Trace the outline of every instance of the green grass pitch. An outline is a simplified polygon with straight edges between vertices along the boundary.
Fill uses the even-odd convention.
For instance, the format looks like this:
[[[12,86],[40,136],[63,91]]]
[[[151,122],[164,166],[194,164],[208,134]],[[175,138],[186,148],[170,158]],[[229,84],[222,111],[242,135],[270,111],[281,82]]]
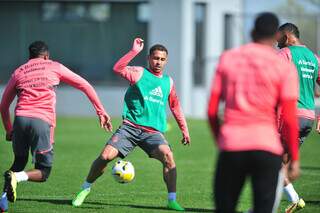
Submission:
[[[72,208],[71,200],[79,189],[86,176],[91,163],[97,156],[111,134],[103,132],[98,126],[96,118],[73,118],[59,117],[55,135],[55,156],[53,170],[48,181],[41,184],[25,182],[18,185],[18,198],[15,204],[10,204],[10,212],[28,212],[32,213],[41,212],[135,212],[172,212],[165,209],[167,193],[162,178],[162,168],[160,163],[147,157],[144,152],[137,148],[126,158],[135,165],[136,175],[135,180],[129,184],[120,184],[114,181],[111,175],[111,166],[108,167],[105,173],[94,185],[91,193],[85,203],[79,208]],[[180,144],[181,134],[174,120],[169,120],[173,128],[165,134],[174,152],[178,173],[178,201],[190,212],[213,212],[214,208],[212,201],[212,179],[217,151],[213,143],[206,121],[200,120],[189,120],[189,127],[192,140],[192,145],[188,147]],[[320,140],[317,134],[313,132],[301,149],[301,157],[302,175],[294,184],[295,188],[306,201],[306,207],[301,213],[320,212]],[[1,128],[0,143],[0,173],[8,169],[12,161],[11,144],[4,141],[4,132]],[[247,184],[241,196],[238,206],[239,212],[249,209],[251,202],[251,194],[250,185]],[[283,212],[288,203],[283,197],[279,212]],[[119,125],[121,121],[114,119],[113,124],[115,130]],[[3,178],[0,178],[0,185],[3,186]],[[26,167],[31,168],[31,163]]]

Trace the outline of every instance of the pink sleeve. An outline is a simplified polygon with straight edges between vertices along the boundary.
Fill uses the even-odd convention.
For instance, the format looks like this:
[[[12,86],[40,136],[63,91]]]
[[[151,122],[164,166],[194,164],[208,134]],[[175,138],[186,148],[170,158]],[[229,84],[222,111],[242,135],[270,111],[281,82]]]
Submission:
[[[292,56],[289,48],[287,47],[283,48],[278,52],[278,54],[280,57],[281,58],[287,61],[291,62],[292,60]]]
[[[97,115],[101,115],[106,114],[105,110],[93,87],[84,79],[67,68],[61,64],[60,63],[60,68],[61,68],[59,73],[61,81],[66,83],[80,90],[86,94],[90,101],[93,105],[96,111]]]
[[[299,91],[298,78],[297,72],[295,66],[291,63],[285,63],[279,68],[282,69],[282,76],[280,84],[280,100],[282,101],[286,100],[290,100],[294,99],[297,100],[299,95]]]
[[[114,72],[117,74],[118,74],[130,82],[130,84],[135,84],[141,78],[143,71],[143,67],[133,66],[128,66],[128,65],[130,62],[138,53],[132,50],[129,51],[129,52],[116,62],[116,63],[113,68]]]
[[[216,143],[218,141],[218,137],[220,130],[220,124],[218,116],[219,104],[222,92],[222,66],[223,68],[222,61],[222,57],[221,57],[212,82],[211,90],[210,95],[207,112],[209,124],[212,132],[215,138]]]
[[[2,121],[4,125],[6,132],[9,133],[12,131],[12,124],[10,118],[10,113],[9,108],[16,95],[16,90],[15,86],[16,82],[14,75],[12,75],[4,91],[1,102],[0,107],[1,114],[2,118]]]
[[[190,137],[187,125],[186,120],[182,111],[182,109],[180,103],[180,102],[176,93],[176,90],[174,85],[173,84],[169,95],[169,105],[170,109],[178,124],[181,130],[184,137]]]
[[[212,82],[211,93],[219,94],[220,95],[222,91],[222,74],[221,69],[222,71],[222,66],[221,64],[223,63],[219,63],[217,68],[216,69],[213,81]]]

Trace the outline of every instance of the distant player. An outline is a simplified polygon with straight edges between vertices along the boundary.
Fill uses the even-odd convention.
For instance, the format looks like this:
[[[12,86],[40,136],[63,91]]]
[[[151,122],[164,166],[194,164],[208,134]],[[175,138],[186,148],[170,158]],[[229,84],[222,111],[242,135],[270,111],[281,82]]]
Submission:
[[[279,32],[278,45],[281,49],[279,53],[280,56],[287,61],[292,62],[295,66],[298,74],[299,84],[299,90],[298,109],[297,113],[299,124],[299,138],[300,146],[305,140],[312,129],[315,118],[315,101],[314,101],[316,86],[316,81],[319,85],[320,81],[319,71],[320,72],[318,59],[310,49],[303,45],[299,38],[300,34],[297,26],[291,23],[286,23],[279,27],[278,32]],[[287,195],[290,202],[292,202],[286,210],[286,213],[294,212],[305,207],[305,203],[296,192],[293,186],[288,179],[285,179],[285,185],[284,190]],[[287,154],[285,154],[284,158],[285,164],[289,160]],[[317,126],[317,131],[320,132],[320,124],[318,121]],[[286,131],[283,127],[281,131]],[[280,129],[281,127],[281,120],[280,122]],[[286,138],[282,139],[286,141]]]
[[[217,163],[214,186],[214,196],[217,213],[234,213],[241,190],[247,177],[251,180],[253,192],[253,213],[267,213],[276,212],[280,201],[283,182],[283,177],[281,166],[283,150],[277,130],[276,113],[276,107],[281,106],[284,112],[283,119],[286,130],[287,142],[292,159],[289,166],[288,176],[294,180],[299,175],[298,128],[296,114],[296,106],[298,95],[297,82],[297,76],[293,65],[280,59],[273,47],[276,41],[276,33],[278,26],[278,19],[273,13],[262,13],[256,18],[252,35],[253,42],[234,49],[229,50],[223,53],[218,64],[212,86],[208,110],[208,116],[212,131],[220,151]],[[219,123],[218,112],[219,102],[225,102],[224,117],[222,127]]]
[[[124,99],[123,119],[123,123],[106,144],[101,153],[93,163],[89,173],[80,191],[72,202],[73,206],[80,206],[84,201],[86,197],[89,193],[92,185],[103,173],[108,163],[118,157],[124,158],[137,146],[144,150],[150,157],[159,160],[163,165],[163,177],[167,187],[168,193],[168,203],[167,207],[174,210],[183,211],[184,209],[180,206],[176,200],[176,167],[172,151],[163,134],[167,130],[166,113],[166,105],[168,104],[182,132],[182,143],[186,145],[190,143],[190,138],[185,118],[181,109],[172,78],[164,74],[163,70],[167,62],[168,52],[166,48],[162,45],[157,44],[150,48],[148,58],[149,68],[145,68],[136,66],[128,66],[129,62],[142,50],[144,45],[142,39],[135,38],[132,49],[115,64],[114,69],[115,73],[129,81],[130,85],[126,92]]]
[[[1,111],[2,121],[6,131],[6,140],[12,141],[12,145],[14,154],[14,161],[12,166],[4,175],[5,179],[4,190],[1,201],[0,207],[3,211],[7,210],[7,199],[11,202],[15,202],[16,198],[16,191],[17,183],[24,181],[45,182],[49,176],[53,161],[53,153],[54,131],[56,123],[56,115],[55,111],[56,99],[56,88],[60,82],[64,82],[84,92],[90,100],[95,109],[100,121],[101,127],[111,131],[112,128],[110,119],[93,88],[87,81],[71,71],[63,65],[55,61],[49,60],[49,52],[48,47],[43,41],[35,41],[29,47],[29,61],[14,71],[7,85],[3,94],[0,107]],[[13,127],[10,118],[9,108],[16,95],[17,97],[17,103],[15,109],[15,114]],[[23,171],[28,161],[29,151],[31,151],[35,168],[27,171]]]

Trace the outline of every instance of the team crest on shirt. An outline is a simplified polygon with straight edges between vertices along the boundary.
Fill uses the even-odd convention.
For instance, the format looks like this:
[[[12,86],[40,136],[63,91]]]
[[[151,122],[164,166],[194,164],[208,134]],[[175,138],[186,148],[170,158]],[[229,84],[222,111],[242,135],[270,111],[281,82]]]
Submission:
[[[162,90],[160,86],[156,87],[155,89],[151,90],[149,94],[152,95],[157,96],[163,98],[163,95]]]

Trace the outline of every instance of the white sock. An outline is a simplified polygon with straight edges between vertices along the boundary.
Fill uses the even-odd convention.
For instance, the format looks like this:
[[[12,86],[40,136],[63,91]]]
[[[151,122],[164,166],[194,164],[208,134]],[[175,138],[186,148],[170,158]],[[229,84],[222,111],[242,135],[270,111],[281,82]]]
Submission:
[[[3,192],[2,196],[1,197],[1,198],[5,198],[7,194],[6,192]]]
[[[295,203],[299,201],[299,196],[295,190],[292,184],[291,183],[289,184],[288,185],[284,187],[284,192],[285,192],[287,196],[289,201]]]
[[[90,183],[86,181],[85,181],[82,186],[82,189],[90,190],[91,188],[92,183]]]
[[[20,172],[15,172],[14,174],[18,183],[23,181],[27,181],[29,177],[28,176],[26,173],[27,172],[22,171]]]
[[[176,199],[176,192],[169,192],[168,195],[168,200],[171,201],[175,201]]]

